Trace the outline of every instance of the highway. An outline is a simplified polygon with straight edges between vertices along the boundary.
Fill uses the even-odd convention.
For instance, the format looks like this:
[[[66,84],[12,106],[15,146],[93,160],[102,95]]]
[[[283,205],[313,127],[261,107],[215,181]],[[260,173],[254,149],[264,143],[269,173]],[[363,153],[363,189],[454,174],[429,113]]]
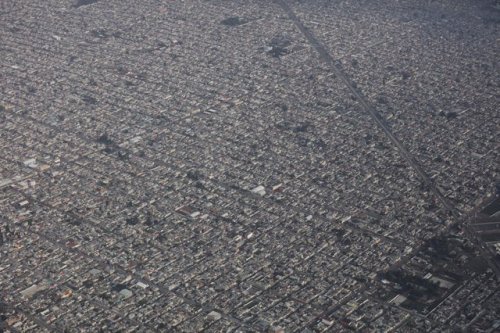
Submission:
[[[469,223],[468,219],[464,219],[464,214],[451,204],[451,203],[439,190],[436,185],[420,165],[416,159],[396,136],[391,131],[386,120],[371,104],[365,96],[355,86],[352,81],[344,72],[341,66],[332,56],[326,48],[315,36],[312,31],[305,26],[297,16],[288,3],[284,0],[275,0],[282,8],[311,45],[330,68],[342,81],[360,104],[364,110],[385,134],[401,155],[407,162],[417,173],[420,179],[432,192],[438,199],[444,208],[452,214],[455,219],[464,229],[468,237],[478,248],[485,259],[500,279],[500,269],[490,258],[492,254],[488,247],[484,243],[476,234]]]

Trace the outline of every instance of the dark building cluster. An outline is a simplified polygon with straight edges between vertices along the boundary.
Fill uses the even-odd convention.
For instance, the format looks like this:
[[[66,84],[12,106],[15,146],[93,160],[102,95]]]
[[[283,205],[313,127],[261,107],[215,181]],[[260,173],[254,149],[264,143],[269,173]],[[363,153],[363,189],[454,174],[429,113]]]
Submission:
[[[0,2],[0,332],[300,332],[497,332],[500,327],[500,206],[498,187],[500,176],[500,138],[498,46],[500,7],[494,0],[379,0],[168,0],[18,0]]]

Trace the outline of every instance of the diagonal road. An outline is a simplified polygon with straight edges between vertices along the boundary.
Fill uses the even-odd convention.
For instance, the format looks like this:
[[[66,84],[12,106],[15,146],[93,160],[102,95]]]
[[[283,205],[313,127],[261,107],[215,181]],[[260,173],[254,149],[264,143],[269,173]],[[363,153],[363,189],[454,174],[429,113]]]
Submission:
[[[421,180],[438,199],[442,205],[464,228],[467,235],[480,251],[482,256],[488,261],[489,265],[500,279],[500,269],[490,258],[491,252],[486,246],[483,241],[479,239],[468,223],[468,215],[463,215],[439,190],[436,185],[422,168],[415,158],[402,143],[392,132],[383,116],[372,106],[368,100],[353,84],[340,65],[335,60],[326,48],[316,37],[311,30],[307,28],[297,16],[286,0],[275,0],[291,20],[334,73],[346,86],[360,104],[365,112],[369,115],[376,124],[385,134],[401,155],[417,173]]]

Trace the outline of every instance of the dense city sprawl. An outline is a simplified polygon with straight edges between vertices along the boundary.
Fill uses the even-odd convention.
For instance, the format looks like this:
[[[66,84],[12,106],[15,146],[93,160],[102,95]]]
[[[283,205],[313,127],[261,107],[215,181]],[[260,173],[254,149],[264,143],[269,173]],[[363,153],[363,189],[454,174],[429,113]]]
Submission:
[[[138,0],[18,0],[0,2],[0,332],[431,332],[497,332],[500,327],[499,265],[500,261],[500,185],[499,40],[500,4],[493,0],[376,0]]]

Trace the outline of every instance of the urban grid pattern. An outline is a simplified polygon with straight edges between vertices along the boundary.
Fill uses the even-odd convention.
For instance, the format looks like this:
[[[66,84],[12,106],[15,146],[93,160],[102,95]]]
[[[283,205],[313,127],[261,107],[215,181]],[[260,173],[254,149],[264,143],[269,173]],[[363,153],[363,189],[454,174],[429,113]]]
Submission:
[[[500,114],[497,110],[500,92],[499,44],[500,2],[489,0],[0,0],[0,332],[465,332],[497,332],[500,328]]]

